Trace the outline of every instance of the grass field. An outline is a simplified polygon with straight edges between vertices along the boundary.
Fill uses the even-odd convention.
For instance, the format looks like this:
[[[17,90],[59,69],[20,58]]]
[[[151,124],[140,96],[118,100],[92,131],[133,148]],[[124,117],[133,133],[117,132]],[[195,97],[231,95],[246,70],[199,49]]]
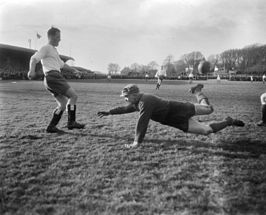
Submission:
[[[77,115],[78,121],[87,124],[85,129],[68,131],[65,127],[67,116],[65,112],[59,126],[66,132],[61,135],[44,133],[56,104],[51,95],[46,91],[41,81],[0,81],[0,103],[1,107],[0,136],[0,214],[163,214],[266,214],[266,128],[257,127],[256,123],[260,118],[260,106],[259,97],[261,93],[265,92],[266,86],[260,83],[222,81],[221,85],[213,81],[203,81],[204,89],[215,109],[214,113],[208,116],[201,116],[200,120],[220,120],[229,115],[245,121],[246,126],[242,128],[227,128],[219,133],[206,136],[187,134],[151,121],[143,144],[136,149],[125,149],[124,144],[133,142],[135,124],[138,117],[138,113],[97,118],[97,112],[126,104],[119,96],[122,87],[128,82],[137,83],[142,91],[155,94],[166,99],[196,102],[195,98],[187,92],[191,85],[181,81],[165,81],[159,91],[155,91],[155,82],[121,80],[108,82],[104,80],[100,82],[70,82],[79,95]]]

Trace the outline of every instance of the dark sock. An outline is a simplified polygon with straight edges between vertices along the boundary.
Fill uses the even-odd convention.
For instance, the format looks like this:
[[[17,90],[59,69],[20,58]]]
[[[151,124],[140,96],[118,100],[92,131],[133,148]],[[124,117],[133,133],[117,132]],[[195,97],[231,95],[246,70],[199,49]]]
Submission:
[[[211,123],[209,126],[212,128],[213,132],[214,133],[215,133],[227,127],[228,126],[228,122],[226,121],[223,121],[219,122]]]
[[[55,109],[53,113],[53,115],[52,119],[49,124],[49,126],[56,126],[60,120],[62,116],[63,112],[62,110],[60,111],[59,109]]]
[[[72,105],[68,104],[67,106],[68,114],[68,122],[71,123],[71,122],[75,122],[76,118],[76,105]]]
[[[266,122],[266,106],[264,103],[261,107],[262,115],[262,120],[265,124]]]
[[[67,106],[68,110],[68,129],[83,129],[85,126],[85,124],[81,124],[77,122],[76,121],[76,105],[69,105]]]

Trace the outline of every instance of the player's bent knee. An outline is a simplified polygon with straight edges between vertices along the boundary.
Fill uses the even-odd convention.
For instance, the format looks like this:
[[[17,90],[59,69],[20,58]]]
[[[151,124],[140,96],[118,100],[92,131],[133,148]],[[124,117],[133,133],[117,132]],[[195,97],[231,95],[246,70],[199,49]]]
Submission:
[[[195,104],[195,111],[196,115],[204,115],[213,113],[214,110],[212,105],[207,105]]]
[[[210,114],[214,112],[214,109],[212,105],[210,105],[208,107],[209,111],[209,115]]]
[[[56,108],[58,111],[65,111],[66,108],[66,104],[62,105],[64,104],[62,104]]]
[[[213,106],[211,105],[207,105],[205,109],[205,114],[210,114],[214,112]]]
[[[205,128],[207,129],[203,129],[202,134],[204,135],[208,135],[214,132],[213,131],[211,128]]]
[[[78,98],[79,97],[75,94],[74,94],[72,95],[71,95],[70,99],[72,102],[70,103],[76,103]]]

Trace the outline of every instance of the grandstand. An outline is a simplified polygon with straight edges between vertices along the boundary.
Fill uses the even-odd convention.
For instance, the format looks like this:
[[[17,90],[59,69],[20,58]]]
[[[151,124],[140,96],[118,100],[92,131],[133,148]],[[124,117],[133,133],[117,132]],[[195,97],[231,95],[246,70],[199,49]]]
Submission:
[[[29,64],[30,58],[37,50],[30,49],[21,47],[4,44],[0,44],[0,79],[27,79],[27,73],[29,68]],[[62,55],[60,55],[60,57],[65,63],[69,60],[74,60],[73,58],[68,56]],[[41,65],[39,62],[36,69],[38,74],[42,74],[41,70],[42,71]]]

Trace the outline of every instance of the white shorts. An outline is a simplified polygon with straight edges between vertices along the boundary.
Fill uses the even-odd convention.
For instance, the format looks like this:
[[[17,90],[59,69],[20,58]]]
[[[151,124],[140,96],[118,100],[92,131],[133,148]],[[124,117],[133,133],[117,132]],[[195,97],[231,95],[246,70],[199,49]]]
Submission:
[[[264,105],[266,104],[266,93],[263,93],[260,98],[261,100],[261,104]]]

